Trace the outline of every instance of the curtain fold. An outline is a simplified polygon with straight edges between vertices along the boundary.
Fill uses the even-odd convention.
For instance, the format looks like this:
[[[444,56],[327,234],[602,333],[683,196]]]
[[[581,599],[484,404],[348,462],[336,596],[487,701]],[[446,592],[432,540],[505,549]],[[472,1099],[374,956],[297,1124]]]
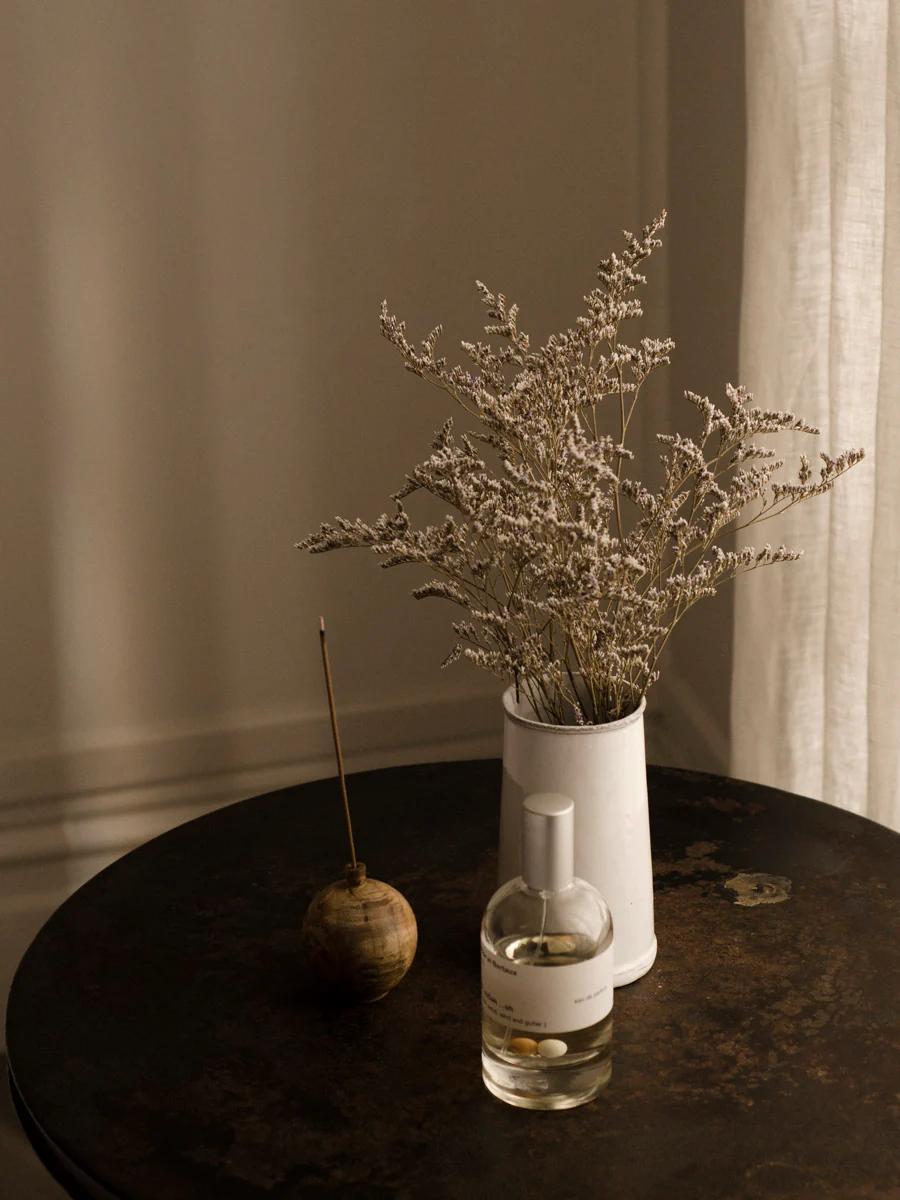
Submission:
[[[900,419],[896,410],[900,371],[900,305],[898,67],[900,0],[752,0],[746,8],[748,158],[741,335],[741,378],[764,407],[790,409],[823,430],[820,440],[796,434],[775,443],[792,468],[801,453],[864,446],[868,457],[832,491],[743,536],[742,544],[783,541],[806,552],[802,561],[737,579],[732,697],[732,771],[735,775],[798,791],[900,828],[900,708],[898,704],[900,597]]]

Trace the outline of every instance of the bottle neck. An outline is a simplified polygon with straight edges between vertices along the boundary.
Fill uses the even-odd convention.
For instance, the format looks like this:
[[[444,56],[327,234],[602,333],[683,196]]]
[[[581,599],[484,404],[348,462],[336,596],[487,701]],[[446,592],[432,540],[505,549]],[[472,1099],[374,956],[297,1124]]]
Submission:
[[[575,878],[567,886],[555,890],[541,889],[529,886],[525,879],[520,877],[520,890],[533,898],[540,900],[548,900],[555,897],[572,890],[575,886]]]

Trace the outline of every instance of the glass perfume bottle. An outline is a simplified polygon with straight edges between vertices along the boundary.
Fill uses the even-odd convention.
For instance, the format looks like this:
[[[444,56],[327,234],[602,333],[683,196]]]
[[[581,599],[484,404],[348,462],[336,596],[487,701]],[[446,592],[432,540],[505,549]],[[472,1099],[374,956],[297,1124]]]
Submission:
[[[481,927],[482,990],[482,1062],[485,1087],[500,1099],[515,1106],[536,1109],[559,1109],[577,1106],[593,1098],[610,1080],[613,989],[613,932],[610,911],[597,889],[574,876],[574,803],[569,797],[547,793],[526,797],[522,817],[522,876],[504,884],[487,905]]]

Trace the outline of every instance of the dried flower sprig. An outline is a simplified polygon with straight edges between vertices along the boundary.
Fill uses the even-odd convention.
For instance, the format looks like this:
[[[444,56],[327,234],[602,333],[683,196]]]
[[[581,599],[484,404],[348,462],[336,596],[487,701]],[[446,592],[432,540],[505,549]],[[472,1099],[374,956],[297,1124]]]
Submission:
[[[757,408],[744,388],[728,385],[723,409],[691,391],[684,395],[703,421],[697,437],[659,433],[663,482],[655,493],[625,472],[633,456],[625,443],[642,387],[654,369],[670,362],[673,340],[643,338],[634,346],[620,340],[620,326],[644,315],[634,291],[647,281],[638,269],[660,243],[665,211],[637,237],[625,232],[625,250],[601,261],[598,285],[584,298],[586,310],[571,327],[535,349],[519,325],[519,307],[479,282],[477,287],[488,315],[487,341],[461,343],[476,371],[448,364],[437,352],[440,325],[416,348],[407,338],[405,324],[382,306],[381,329],[408,369],[446,392],[481,428],[457,437],[450,417],[436,435],[428,458],[413,469],[394,498],[396,509],[371,523],[339,517],[297,545],[312,552],[365,545],[382,558],[382,567],[419,562],[438,574],[412,594],[449,600],[464,611],[453,627],[457,640],[443,665],[465,656],[478,666],[517,682],[541,720],[555,724],[608,722],[630,713],[658,678],[658,658],[686,611],[737,574],[801,556],[784,546],[728,550],[717,544],[731,533],[778,515],[803,500],[828,492],[841,475],[864,457],[858,448],[833,458],[823,453],[817,478],[804,454],[795,481],[772,479],[785,464],[755,438],[784,431],[819,433],[793,413]],[[403,502],[418,491],[430,492],[453,510],[440,524],[414,528]]]

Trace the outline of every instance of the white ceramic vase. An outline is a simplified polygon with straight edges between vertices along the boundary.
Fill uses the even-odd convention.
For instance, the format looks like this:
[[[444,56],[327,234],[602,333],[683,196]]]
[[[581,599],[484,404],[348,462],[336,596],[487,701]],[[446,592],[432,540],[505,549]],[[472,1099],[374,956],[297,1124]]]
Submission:
[[[536,721],[532,707],[523,697],[517,702],[513,686],[504,692],[504,738],[499,857],[499,883],[520,874],[521,809],[524,796],[538,792],[555,792],[571,797],[575,805],[575,874],[597,887],[611,908],[614,930],[614,986],[623,986],[645,974],[654,962],[657,947],[653,920],[653,891],[643,718],[645,702],[631,715],[609,724],[584,726],[553,726]]]

